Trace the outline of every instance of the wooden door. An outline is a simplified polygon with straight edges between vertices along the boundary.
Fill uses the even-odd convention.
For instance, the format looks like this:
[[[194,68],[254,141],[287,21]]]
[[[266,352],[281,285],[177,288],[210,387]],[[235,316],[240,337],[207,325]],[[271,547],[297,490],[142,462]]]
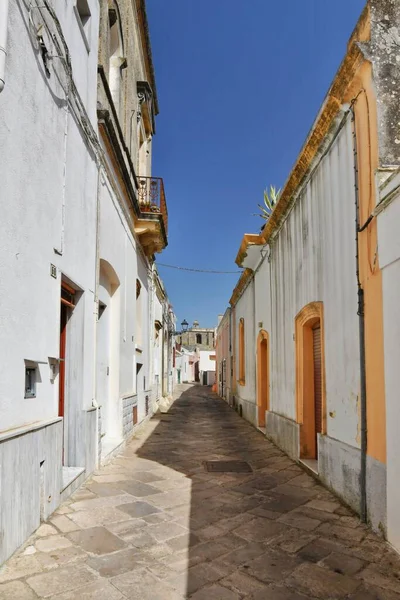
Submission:
[[[315,435],[316,453],[318,456],[318,439],[317,435],[322,432],[322,359],[321,336],[321,329],[319,324],[313,328],[313,351],[314,373],[314,392],[315,414]]]
[[[60,348],[59,357],[60,361],[59,366],[59,411],[58,413],[60,417],[64,417],[65,409],[65,370],[66,348],[66,335],[67,329],[68,311],[68,307],[63,303],[61,304],[60,327]]]

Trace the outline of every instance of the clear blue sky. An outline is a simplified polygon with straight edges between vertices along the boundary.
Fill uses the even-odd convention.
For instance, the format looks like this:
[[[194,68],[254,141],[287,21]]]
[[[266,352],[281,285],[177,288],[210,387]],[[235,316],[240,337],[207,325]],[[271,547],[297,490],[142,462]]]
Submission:
[[[365,0],[199,0],[147,0],[147,4],[160,110],[153,146],[153,174],[164,178],[169,214],[169,246],[158,258],[159,262],[200,269],[235,270],[235,257],[244,233],[259,232],[262,220],[252,216],[262,199],[264,187],[274,184],[280,187],[284,184],[346,50],[346,44],[365,4]],[[225,311],[239,275],[209,275],[170,270],[160,266],[159,270],[180,323],[185,317],[191,324],[196,318],[202,326],[213,327],[219,314]]]

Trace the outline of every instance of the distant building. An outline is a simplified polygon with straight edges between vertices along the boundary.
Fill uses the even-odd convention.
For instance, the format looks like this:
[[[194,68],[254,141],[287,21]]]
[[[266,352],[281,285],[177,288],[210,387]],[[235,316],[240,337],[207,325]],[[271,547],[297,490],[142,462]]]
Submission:
[[[198,321],[194,321],[192,327],[186,331],[183,331],[176,336],[176,341],[189,350],[194,350],[196,347],[200,350],[213,350],[215,346],[215,328],[200,328]]]

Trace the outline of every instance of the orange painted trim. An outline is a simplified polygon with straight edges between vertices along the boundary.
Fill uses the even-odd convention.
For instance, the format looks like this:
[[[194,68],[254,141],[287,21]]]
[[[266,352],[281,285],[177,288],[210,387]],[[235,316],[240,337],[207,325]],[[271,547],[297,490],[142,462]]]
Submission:
[[[366,385],[367,421],[368,438],[367,445],[367,454],[385,465],[387,459],[386,438],[386,414],[384,349],[383,296],[382,272],[380,268],[377,223],[375,217],[363,232],[359,233],[359,262],[360,280],[364,293],[364,301]],[[358,163],[358,176],[360,219],[360,226],[364,225],[377,203],[375,180],[379,165],[378,116],[376,94],[371,63],[366,62],[359,70],[349,93],[359,96],[354,106]]]
[[[314,390],[313,342],[312,327],[319,322],[321,329],[321,359],[322,391],[322,434],[326,434],[327,430],[326,417],[326,389],[324,335],[324,318],[322,302],[312,302],[304,307],[298,314],[295,319],[296,368],[296,419],[300,426],[300,458],[316,458],[315,437],[315,418],[313,422]]]
[[[243,262],[247,255],[247,251],[249,246],[256,245],[263,245],[264,241],[259,234],[245,234],[243,237],[237,256],[235,260],[236,264],[240,267],[243,267]]]
[[[248,268],[243,271],[234,290],[230,299],[230,304],[232,307],[235,306],[246,286],[249,281],[253,275],[253,271]]]
[[[266,417],[265,413],[269,410],[269,400],[270,394],[269,390],[270,386],[269,369],[270,348],[269,343],[269,333],[262,329],[259,333],[257,340],[257,402],[258,424],[259,427],[265,427],[266,423]]]

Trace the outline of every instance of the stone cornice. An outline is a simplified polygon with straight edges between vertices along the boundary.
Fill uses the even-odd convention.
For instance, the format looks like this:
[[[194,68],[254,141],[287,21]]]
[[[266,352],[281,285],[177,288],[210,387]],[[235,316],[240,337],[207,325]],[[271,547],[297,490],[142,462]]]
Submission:
[[[243,292],[248,282],[253,276],[253,271],[250,269],[245,269],[242,274],[235,288],[229,301],[231,306],[235,306]]]
[[[247,255],[247,251],[250,245],[262,245],[265,243],[261,236],[257,234],[244,234],[237,256],[235,261],[238,266],[241,267],[243,266],[243,262]]]

